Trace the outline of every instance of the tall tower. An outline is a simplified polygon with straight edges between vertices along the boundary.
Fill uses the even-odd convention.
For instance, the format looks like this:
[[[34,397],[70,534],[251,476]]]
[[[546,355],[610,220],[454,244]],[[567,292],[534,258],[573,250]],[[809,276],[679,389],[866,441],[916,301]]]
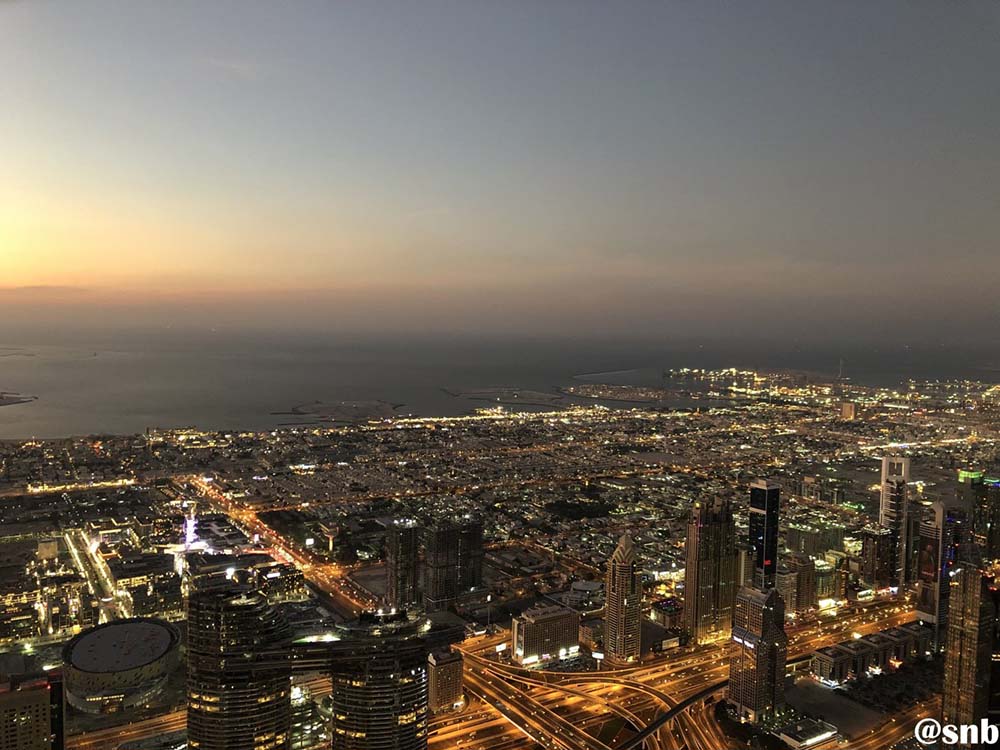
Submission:
[[[334,668],[332,676],[332,750],[424,750],[427,745],[428,719],[428,650],[418,637],[423,622],[401,613],[385,614],[364,613],[358,621],[340,627],[344,640],[367,652],[367,659],[348,660]]]
[[[449,519],[438,523],[428,529],[425,536],[424,595],[425,608],[429,612],[447,609],[462,596],[480,587],[482,582],[483,538],[481,522],[466,516],[459,523]]]
[[[728,698],[735,706],[740,717],[755,722],[771,718],[784,707],[784,682],[787,653],[787,638],[784,628],[785,613],[782,599],[776,588],[766,591],[744,588],[737,594],[732,639],[735,649],[731,659]]]
[[[728,500],[717,498],[712,503],[695,502],[689,519],[686,543],[685,585],[685,601],[684,616],[687,630],[697,644],[730,636],[738,576],[738,554],[732,510]]]
[[[466,593],[471,592],[482,587],[483,583],[482,571],[483,567],[484,546],[482,522],[467,515],[459,522],[458,553],[458,568],[459,588],[461,592]]]
[[[253,663],[257,654],[286,640],[291,634],[286,622],[261,593],[242,587],[231,586],[193,592],[188,603],[188,662],[187,679],[188,713],[187,723],[188,747],[194,750],[284,750],[289,748],[291,713],[289,672],[287,668],[257,669]]]
[[[895,579],[900,588],[904,588],[914,581],[915,575],[917,538],[919,534],[919,518],[914,510],[907,484],[910,478],[910,458],[901,456],[887,456],[882,459],[880,509],[879,521],[881,525],[891,531],[894,537],[894,557]]]
[[[402,610],[421,604],[419,581],[419,561],[420,529],[413,519],[398,519],[391,522],[387,530],[386,543],[386,569],[387,575],[386,602],[389,607]]]
[[[977,565],[963,562],[952,578],[945,654],[943,707],[942,713],[945,724],[974,724],[987,716],[990,694],[990,675],[993,646],[994,621],[996,612],[987,579]]]
[[[608,563],[605,590],[606,597],[604,642],[606,659],[610,664],[622,664],[637,661],[640,655],[641,609],[641,590],[634,543],[628,535],[623,535]]]
[[[778,534],[780,487],[777,483],[769,480],[759,479],[751,482],[750,489],[749,532],[749,541],[754,550],[755,569],[754,586],[761,590],[774,589],[778,558]]]
[[[951,572],[956,564],[960,547],[965,544],[964,514],[958,508],[948,508],[943,502],[936,502],[932,507],[933,517],[921,524],[918,548],[916,607],[918,617],[932,626],[934,633],[934,648],[938,652],[944,648],[949,606]]]

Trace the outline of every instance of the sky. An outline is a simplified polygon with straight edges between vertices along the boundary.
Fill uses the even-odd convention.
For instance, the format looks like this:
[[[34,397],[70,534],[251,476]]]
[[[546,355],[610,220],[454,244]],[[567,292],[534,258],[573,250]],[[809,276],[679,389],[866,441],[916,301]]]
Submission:
[[[367,2],[0,0],[0,334],[56,327],[150,327],[646,337],[750,336],[823,339],[984,340],[1000,343],[1000,75],[1000,3],[866,0],[588,2],[584,0]]]

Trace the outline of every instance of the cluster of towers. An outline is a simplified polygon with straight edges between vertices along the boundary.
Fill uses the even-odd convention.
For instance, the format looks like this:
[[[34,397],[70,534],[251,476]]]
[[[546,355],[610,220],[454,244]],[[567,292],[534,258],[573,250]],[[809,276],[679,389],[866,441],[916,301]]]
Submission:
[[[288,748],[292,711],[290,677],[298,673],[325,672],[332,680],[331,732],[333,750],[419,750],[426,747],[429,715],[428,700],[428,653],[461,635],[449,630],[434,632],[426,619],[402,612],[363,614],[358,621],[340,627],[326,638],[294,640],[284,616],[259,592],[234,584],[191,593],[188,606],[188,746],[194,750],[230,750],[234,749],[275,750]]]
[[[787,639],[784,629],[785,603],[776,587],[778,564],[779,485],[766,479],[751,482],[749,497],[749,532],[746,547],[738,545],[731,503],[720,497],[709,503],[696,502],[690,514],[686,546],[685,591],[685,618],[687,630],[695,642],[701,643],[730,638],[734,646],[730,667],[728,697],[741,717],[755,722],[772,716],[784,706],[784,677],[787,652]]]
[[[388,525],[386,539],[386,565],[387,575],[386,604],[397,611],[419,606],[428,612],[445,610],[482,588],[483,546],[483,528],[481,522],[467,516],[456,520],[448,519],[424,528],[411,519],[394,520]]]

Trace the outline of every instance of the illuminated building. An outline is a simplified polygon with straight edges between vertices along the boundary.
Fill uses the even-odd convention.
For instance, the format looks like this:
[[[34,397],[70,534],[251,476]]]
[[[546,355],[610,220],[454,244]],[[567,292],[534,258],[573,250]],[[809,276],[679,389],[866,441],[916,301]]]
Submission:
[[[640,655],[641,617],[641,591],[639,571],[637,567],[635,546],[629,535],[623,535],[609,561],[606,576],[605,634],[604,641],[606,660],[612,664],[624,664],[638,660]]]
[[[797,572],[781,564],[779,566],[775,575],[775,587],[785,604],[785,609],[786,615],[793,615],[796,611],[798,576]]]
[[[422,603],[419,585],[419,561],[420,529],[412,519],[393,520],[387,530],[386,543],[386,565],[387,577],[386,602],[389,607],[400,609],[406,609]]]
[[[952,577],[945,653],[943,706],[942,715],[945,722],[958,725],[975,723],[987,716],[990,694],[990,678],[996,611],[988,585],[988,580],[977,565],[963,561]]]
[[[59,673],[49,675],[44,673],[6,677],[0,682],[0,750],[62,750],[64,745],[62,691]]]
[[[192,592],[189,598],[187,655],[188,665],[188,747],[194,750],[287,750],[290,742],[291,712],[289,670],[279,664],[264,668],[256,663],[258,654],[286,640],[290,634],[284,619],[259,592],[234,586]]]
[[[737,596],[732,641],[735,647],[730,662],[730,675],[727,697],[741,719],[757,722],[773,718],[784,707],[784,683],[787,652],[787,638],[784,628],[784,604],[779,593],[774,588],[765,591],[743,587]]]
[[[778,560],[778,534],[780,491],[780,486],[773,481],[758,479],[750,483],[749,541],[754,551],[754,562],[755,566],[754,585],[757,589],[766,590],[774,587]]]
[[[83,713],[104,714],[141,707],[161,692],[180,661],[180,633],[171,623],[152,618],[131,618],[111,621],[79,633],[62,648],[66,702]]]
[[[727,500],[717,498],[711,503],[695,502],[689,518],[686,545],[684,622],[686,629],[696,643],[703,643],[729,636],[732,626],[733,608],[736,594],[738,561],[732,510]]]
[[[533,607],[512,620],[512,646],[515,660],[523,665],[541,664],[574,655],[579,652],[579,637],[580,615],[574,610],[557,605]]]
[[[985,476],[983,471],[959,470],[958,479],[961,488],[960,493],[964,506],[971,514],[974,538],[981,551],[984,561],[1000,560],[1000,479]]]
[[[881,526],[890,530],[893,536],[893,555],[894,584],[904,588],[914,581],[915,576],[917,539],[919,532],[919,516],[915,511],[907,484],[910,477],[910,458],[901,456],[887,456],[882,459],[880,507],[879,521]]]
[[[364,650],[367,658],[345,661],[334,669],[332,676],[332,750],[421,750],[426,747],[428,728],[428,650],[418,637],[423,623],[403,613],[387,614],[364,613],[357,622],[339,627],[345,640]]]
[[[949,605],[951,573],[957,561],[959,546],[963,542],[964,526],[964,515],[959,509],[946,507],[944,503],[937,502],[932,506],[933,517],[921,524],[920,530],[917,567],[916,610],[919,619],[932,627],[934,634],[934,649],[939,650],[944,648]]]
[[[804,555],[790,555],[785,561],[786,568],[795,575],[795,597],[793,601],[786,598],[786,608],[791,607],[796,614],[802,614],[816,608],[818,603],[817,586],[817,576],[816,565],[812,559]]]
[[[428,697],[429,707],[432,713],[442,713],[460,708],[463,704],[463,660],[461,652],[449,650],[433,651],[428,656]]]

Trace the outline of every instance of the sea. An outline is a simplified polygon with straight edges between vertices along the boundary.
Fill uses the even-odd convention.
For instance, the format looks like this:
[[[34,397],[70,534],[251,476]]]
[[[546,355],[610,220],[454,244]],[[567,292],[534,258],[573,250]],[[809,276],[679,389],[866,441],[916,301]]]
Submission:
[[[209,430],[263,430],[310,422],[310,418],[288,414],[296,406],[312,403],[388,401],[399,415],[448,416],[464,414],[491,404],[454,395],[468,389],[515,388],[546,392],[581,381],[658,386],[664,369],[684,367],[738,367],[800,370],[846,377],[863,384],[890,385],[910,379],[973,379],[1000,382],[1000,352],[939,346],[927,347],[711,341],[547,339],[525,337],[361,336],[215,332],[132,332],[120,334],[76,335],[70,340],[19,341],[16,336],[0,340],[0,392],[35,397],[32,401],[0,407],[0,439],[54,438],[76,435],[138,433],[150,428],[194,427]]]

